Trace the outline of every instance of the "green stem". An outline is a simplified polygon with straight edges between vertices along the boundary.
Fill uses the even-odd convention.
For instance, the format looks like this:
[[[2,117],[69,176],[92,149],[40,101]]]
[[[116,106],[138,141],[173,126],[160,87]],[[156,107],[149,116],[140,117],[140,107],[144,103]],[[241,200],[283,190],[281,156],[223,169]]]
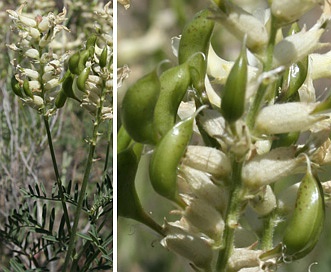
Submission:
[[[247,125],[250,130],[252,130],[253,129],[255,124],[255,120],[259,111],[268,88],[269,83],[266,83],[262,81],[259,87],[255,96],[252,104],[248,112],[246,120]],[[276,40],[277,30],[278,32],[278,27],[276,26],[277,22],[273,16],[271,16],[271,31],[269,39],[268,46],[266,50],[266,60],[264,64],[263,71],[263,72],[270,71],[272,67],[273,57],[273,53]]]
[[[216,272],[222,272],[226,271],[226,267],[229,259],[232,254],[234,247],[234,232],[237,227],[240,216],[241,210],[243,205],[244,193],[243,189],[241,185],[241,176],[242,162],[238,162],[234,161],[233,164],[232,187],[232,192],[229,201],[225,223],[224,231],[223,236],[223,243],[221,248],[219,251],[216,267]]]
[[[261,249],[267,251],[267,250],[271,250],[273,247],[273,238],[275,229],[279,221],[279,217],[277,208],[275,208],[265,220],[264,224],[263,233],[261,241]]]
[[[78,225],[82,209],[86,191],[88,183],[90,172],[92,167],[93,159],[95,148],[95,141],[91,141],[89,148],[89,152],[82,184],[80,191],[77,205],[74,217],[74,222],[71,233],[70,237],[69,244],[65,260],[65,262],[62,269],[63,272],[67,270],[66,269],[69,263],[75,244],[76,240],[76,236],[78,228]],[[98,125],[94,125],[93,134],[94,135],[93,139],[96,139]]]
[[[105,162],[104,167],[104,173],[106,173],[107,169],[108,169],[109,157],[112,144],[113,140],[112,142],[112,120],[109,120],[108,125],[108,129],[107,138],[108,138],[107,142],[107,146]]]
[[[69,233],[70,235],[71,229],[71,228],[69,216],[66,204],[66,200],[63,192],[63,188],[62,183],[58,169],[58,167],[54,150],[52,138],[49,124],[48,117],[44,115],[44,122],[46,130],[49,148],[50,150],[52,161],[55,174],[61,202],[63,208],[64,216],[67,227]]]

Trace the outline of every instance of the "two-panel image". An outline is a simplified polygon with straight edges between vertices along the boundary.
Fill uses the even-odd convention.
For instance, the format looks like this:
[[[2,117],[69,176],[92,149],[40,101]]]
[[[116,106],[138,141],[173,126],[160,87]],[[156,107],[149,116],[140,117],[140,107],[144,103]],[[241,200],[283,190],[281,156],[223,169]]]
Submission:
[[[249,272],[330,271],[331,183],[331,6],[330,0],[175,0],[167,1],[145,0],[2,0],[0,4],[0,171],[0,272],[44,271],[173,272]]]

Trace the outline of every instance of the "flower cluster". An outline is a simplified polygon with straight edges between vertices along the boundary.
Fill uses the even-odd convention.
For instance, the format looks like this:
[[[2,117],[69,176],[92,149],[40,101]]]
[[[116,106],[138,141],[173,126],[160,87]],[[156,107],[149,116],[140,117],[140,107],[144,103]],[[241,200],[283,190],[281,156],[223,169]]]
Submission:
[[[165,221],[161,231],[154,227],[157,232],[162,234],[161,245],[188,259],[195,271],[275,271],[279,265],[305,257],[315,247],[323,228],[325,208],[323,187],[327,191],[329,187],[327,182],[322,186],[317,174],[319,167],[330,163],[330,119],[331,99],[318,100],[313,80],[330,77],[329,53],[314,53],[329,46],[320,42],[331,16],[331,5],[329,1],[294,1],[272,0],[264,9],[255,13],[230,1],[214,1],[213,6],[197,14],[183,31],[182,36],[173,39],[173,48],[180,66],[170,69],[160,76],[160,94],[156,91],[159,85],[155,78],[148,83],[148,75],[128,91],[123,101],[122,117],[123,125],[134,141],[149,145],[153,150],[149,174],[154,190],[180,206],[173,212],[180,217],[173,222]],[[210,34],[214,27],[211,22],[219,23],[233,34],[243,45],[237,61],[225,60],[216,54],[210,41]],[[140,130],[144,132],[143,125],[156,131],[157,135],[137,134],[138,128],[130,124],[133,108],[127,110],[128,101],[140,98],[138,91],[150,89],[146,94],[156,98],[154,104],[143,107],[145,112],[152,113],[142,120]],[[285,177],[290,177],[295,174],[305,174],[303,179],[294,187],[285,189],[296,201],[295,207],[291,206],[275,185]],[[311,28],[299,27],[297,20],[313,8],[322,7],[321,16]],[[195,117],[194,135],[183,153],[175,152],[172,148],[177,145],[181,149],[192,130],[185,126],[185,121]],[[253,234],[256,240],[249,244],[237,243],[242,232]],[[169,128],[165,125],[159,130],[161,120],[171,124],[178,116],[184,120]],[[251,223],[249,216],[265,225],[263,230]],[[289,219],[287,231],[283,235],[284,219]],[[190,92],[192,101],[183,95],[182,89]],[[168,171],[175,171],[176,183],[172,178]],[[180,100],[179,109],[174,105]],[[165,150],[163,161],[159,160]],[[209,109],[200,109],[203,104]],[[136,112],[140,113],[139,105]]]
[[[15,75],[12,80],[12,89],[25,103],[46,115],[51,113],[49,111],[53,106],[54,100],[63,70],[63,63],[69,55],[66,54],[58,55],[50,49],[51,44],[60,32],[64,30],[69,31],[63,24],[66,19],[66,11],[64,8],[62,13],[56,14],[50,13],[46,16],[37,15],[33,18],[23,12],[26,4],[22,4],[17,11],[11,10],[6,10],[14,23],[12,30],[17,32],[19,39],[17,42],[7,45],[12,50],[16,52],[16,57],[11,61],[15,68]]]

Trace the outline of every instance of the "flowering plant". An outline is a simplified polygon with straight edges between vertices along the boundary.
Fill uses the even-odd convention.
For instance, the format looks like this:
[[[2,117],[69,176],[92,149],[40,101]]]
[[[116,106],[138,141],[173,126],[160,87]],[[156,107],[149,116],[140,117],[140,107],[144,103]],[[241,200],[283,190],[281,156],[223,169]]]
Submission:
[[[320,168],[330,163],[330,96],[319,100],[313,84],[317,79],[330,77],[328,53],[314,53],[329,46],[320,41],[330,19],[331,5],[328,1],[263,1],[264,7],[255,12],[247,6],[243,8],[232,1],[213,0],[211,6],[199,12],[184,28],[180,37],[173,38],[172,43],[177,62],[170,68],[162,72],[160,67],[142,77],[125,92],[119,111],[122,125],[118,133],[118,215],[136,220],[151,228],[158,234],[161,245],[187,259],[194,271],[273,271],[305,257],[313,250],[322,233],[325,219],[325,206],[329,198],[328,181],[320,180]],[[142,200],[151,196],[138,196],[135,183],[142,179],[149,180],[155,192],[175,205],[163,223],[156,222],[143,208]],[[213,39],[219,24],[233,34],[241,43],[241,49],[235,61],[224,60],[214,50]],[[312,28],[300,27],[297,21],[311,9],[320,6],[322,11],[319,18]],[[298,178],[292,187],[283,180],[289,177]],[[255,238],[248,244],[241,240],[243,236]]]

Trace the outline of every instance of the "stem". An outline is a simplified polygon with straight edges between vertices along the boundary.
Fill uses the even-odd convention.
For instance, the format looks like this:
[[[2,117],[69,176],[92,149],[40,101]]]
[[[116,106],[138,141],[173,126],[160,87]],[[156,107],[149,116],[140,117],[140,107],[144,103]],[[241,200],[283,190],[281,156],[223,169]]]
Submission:
[[[104,167],[104,172],[105,174],[108,168],[108,164],[109,160],[110,151],[112,144],[112,120],[109,120],[108,125],[107,142],[107,146],[105,162]]]
[[[277,208],[275,208],[265,220],[261,242],[261,249],[266,251],[272,249],[273,247],[273,237],[275,228],[277,225],[279,221],[279,217]]]
[[[53,166],[56,178],[59,194],[63,209],[65,220],[69,234],[71,233],[71,228],[69,216],[66,204],[66,200],[63,192],[63,188],[61,179],[59,173],[55,154],[53,144],[50,128],[49,124],[48,117],[44,115],[44,122],[47,134],[48,143],[51,155],[52,161]]]
[[[97,134],[98,126],[98,122],[96,122],[94,126],[93,133],[93,140],[90,142],[88,158],[87,161],[84,175],[81,188],[79,195],[77,206],[74,217],[74,222],[71,233],[67,252],[64,265],[62,271],[66,271],[66,267],[67,267],[74,248],[76,240],[76,234],[78,229],[78,225],[83,205],[86,190],[93,161],[93,157],[95,149],[96,143],[95,145]]]
[[[241,210],[243,205],[244,193],[243,189],[241,185],[241,176],[242,162],[238,162],[234,161],[233,163],[232,186],[232,192],[229,201],[226,218],[224,231],[223,236],[223,244],[219,252],[216,267],[216,271],[221,272],[226,271],[226,267],[229,259],[233,251],[234,247],[234,232],[238,224],[239,219]]]
[[[253,102],[248,112],[246,122],[249,129],[252,130],[254,127],[256,118],[267,90],[269,83],[267,83],[261,82],[261,83],[254,98]],[[272,15],[271,18],[271,31],[269,39],[268,46],[266,50],[266,60],[264,64],[263,72],[265,72],[271,70],[272,66],[273,56],[274,47],[278,28],[276,25],[276,20]]]

